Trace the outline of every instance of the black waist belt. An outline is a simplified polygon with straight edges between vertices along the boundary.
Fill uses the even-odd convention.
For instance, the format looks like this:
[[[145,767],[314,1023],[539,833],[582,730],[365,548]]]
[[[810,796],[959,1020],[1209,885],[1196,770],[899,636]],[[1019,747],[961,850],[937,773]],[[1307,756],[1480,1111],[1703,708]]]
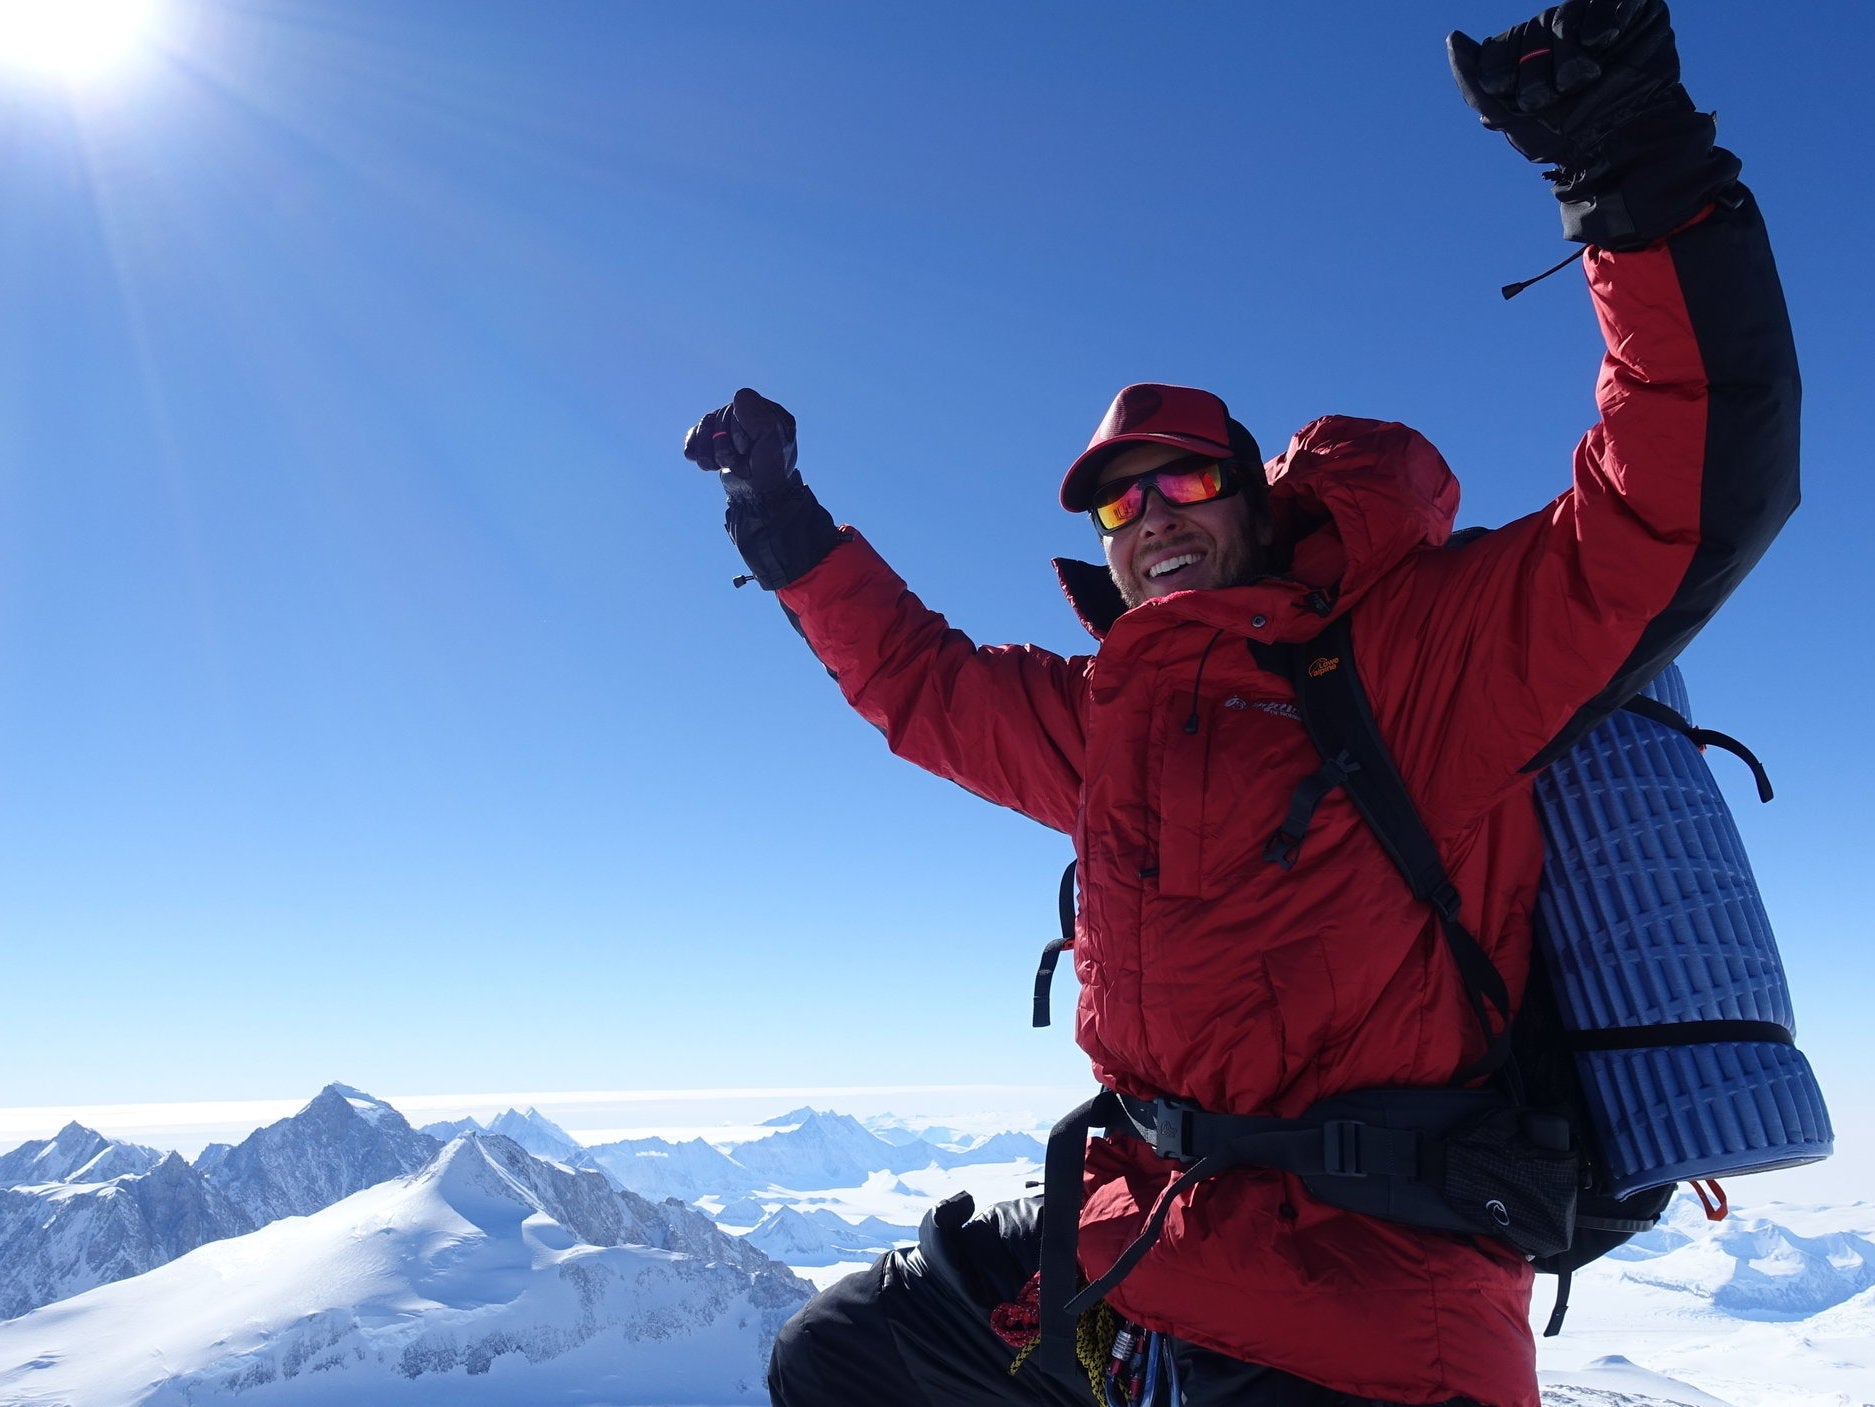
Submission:
[[[1184,1164],[1228,1157],[1218,1168],[1248,1164],[1275,1167],[1301,1175],[1417,1177],[1421,1137],[1418,1130],[1388,1128],[1350,1118],[1294,1120],[1213,1113],[1185,1101],[1164,1098],[1148,1100],[1114,1094],[1126,1121],[1118,1128],[1109,1122],[1106,1132],[1130,1134],[1150,1144],[1158,1155]]]
[[[1039,1350],[1065,1369],[1072,1366],[1075,1319],[1118,1285],[1157,1241],[1177,1195],[1191,1184],[1242,1166],[1268,1167],[1296,1174],[1315,1197],[1332,1205],[1404,1224],[1507,1239],[1522,1249],[1547,1253],[1567,1246],[1573,1233],[1576,1155],[1570,1147],[1566,1121],[1511,1106],[1498,1091],[1442,1088],[1360,1090],[1319,1101],[1300,1119],[1223,1114],[1172,1098],[1142,1099],[1104,1090],[1054,1125],[1046,1153],[1040,1295],[1042,1332]],[[1142,1140],[1184,1170],[1160,1193],[1141,1230],[1107,1272],[1080,1290],[1076,1250],[1087,1137],[1095,1131]],[[1527,1207],[1494,1195],[1495,1175],[1474,1194],[1479,1161],[1500,1162],[1514,1148],[1519,1169],[1532,1154],[1542,1160],[1546,1203]]]

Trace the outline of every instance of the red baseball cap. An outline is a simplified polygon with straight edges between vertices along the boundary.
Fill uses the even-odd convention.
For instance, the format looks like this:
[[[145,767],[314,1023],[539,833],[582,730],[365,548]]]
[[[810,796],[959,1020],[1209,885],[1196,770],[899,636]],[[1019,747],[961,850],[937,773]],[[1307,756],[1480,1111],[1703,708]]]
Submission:
[[[1219,397],[1202,389],[1153,383],[1129,385],[1117,395],[1085,451],[1071,464],[1060,489],[1060,501],[1067,510],[1080,513],[1090,508],[1093,491],[1103,467],[1126,445],[1139,442],[1164,443],[1222,459],[1231,457],[1228,408]]]

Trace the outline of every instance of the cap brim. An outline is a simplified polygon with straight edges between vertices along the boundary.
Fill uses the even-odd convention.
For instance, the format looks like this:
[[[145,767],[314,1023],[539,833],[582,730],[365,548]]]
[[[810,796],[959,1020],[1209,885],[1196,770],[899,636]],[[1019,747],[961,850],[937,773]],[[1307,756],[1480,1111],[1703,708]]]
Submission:
[[[1063,507],[1072,512],[1086,512],[1092,505],[1092,497],[1101,472],[1115,455],[1134,443],[1161,443],[1226,460],[1231,457],[1231,445],[1195,435],[1152,432],[1135,432],[1116,435],[1087,450],[1073,462],[1065,476],[1060,489],[1060,500]]]

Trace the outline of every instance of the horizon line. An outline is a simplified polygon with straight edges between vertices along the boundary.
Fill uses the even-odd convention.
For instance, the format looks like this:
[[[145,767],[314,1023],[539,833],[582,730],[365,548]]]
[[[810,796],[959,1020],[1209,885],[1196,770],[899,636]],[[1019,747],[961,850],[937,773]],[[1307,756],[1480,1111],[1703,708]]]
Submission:
[[[677,1100],[772,1099],[784,1100],[885,1095],[956,1095],[989,1091],[1040,1091],[1066,1087],[1048,1083],[972,1083],[851,1085],[738,1086],[640,1090],[583,1090],[369,1095],[401,1111],[419,1113],[482,1105],[520,1109],[527,1105],[627,1104]],[[0,1106],[0,1138],[19,1132],[74,1122],[85,1124],[119,1122],[150,1128],[285,1117],[305,1106],[314,1095],[240,1099]],[[357,1090],[361,1087],[334,1080],[326,1082]]]

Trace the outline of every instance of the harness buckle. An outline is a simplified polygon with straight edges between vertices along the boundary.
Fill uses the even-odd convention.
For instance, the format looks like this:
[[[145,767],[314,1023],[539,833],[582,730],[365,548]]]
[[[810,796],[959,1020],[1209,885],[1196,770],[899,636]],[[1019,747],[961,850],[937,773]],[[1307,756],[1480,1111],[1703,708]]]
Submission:
[[[1341,1119],[1325,1121],[1322,1126],[1323,1144],[1323,1171],[1330,1176],[1364,1177],[1368,1175],[1362,1164],[1360,1135],[1366,1125],[1360,1121]]]
[[[1195,1162],[1198,1156],[1192,1145],[1194,1107],[1164,1097],[1154,1101],[1155,1124],[1152,1141],[1154,1149],[1160,1156],[1183,1162]]]
[[[1187,1099],[1171,1099],[1161,1097],[1153,1100],[1153,1152],[1162,1157],[1170,1157],[1174,1163],[1195,1163],[1205,1156],[1198,1147],[1198,1118],[1202,1118],[1205,1111]]]

